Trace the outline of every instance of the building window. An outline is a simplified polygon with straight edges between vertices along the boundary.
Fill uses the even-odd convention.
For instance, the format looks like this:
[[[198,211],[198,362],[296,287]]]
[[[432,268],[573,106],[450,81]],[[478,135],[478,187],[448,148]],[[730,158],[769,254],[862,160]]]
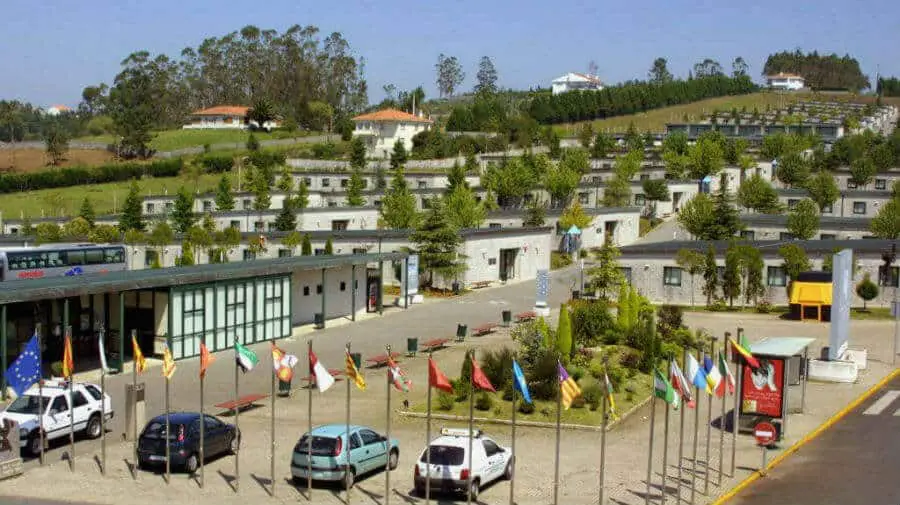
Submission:
[[[631,284],[632,280],[632,268],[630,267],[619,267],[619,269],[621,273],[624,278],[626,283]]]
[[[598,185],[602,183],[603,179],[603,177],[601,176],[593,176],[591,179],[591,183],[595,185]]]
[[[251,249],[244,249],[243,252],[243,260],[245,261],[252,260],[256,259],[256,254],[255,252],[250,250]]]
[[[639,178],[640,181],[648,180],[650,179],[650,175],[648,174],[641,174]]]
[[[346,291],[346,283],[345,281],[341,281],[339,287],[340,291],[342,291],[342,292]]]
[[[885,266],[880,264],[879,269],[879,285],[886,287],[900,287],[900,284],[898,284],[898,280],[900,280],[900,267],[894,266],[890,267],[890,279],[887,279],[885,273]]]
[[[328,178],[322,178],[322,187],[330,187],[330,179]]]
[[[417,187],[421,189],[427,188],[427,180],[425,179],[418,179],[417,182]]]
[[[865,215],[867,210],[866,202],[853,202],[853,214],[861,215]]]
[[[847,184],[848,189],[855,189],[859,186],[858,185],[850,180],[849,181],[848,179]]]
[[[828,234],[822,233],[820,236],[820,240],[833,240],[837,237],[836,236],[835,234]]]
[[[146,206],[146,212],[149,214],[153,214],[154,212],[154,204],[152,203],[147,203]]]
[[[788,241],[795,240],[795,239],[794,235],[788,232],[780,232],[779,237],[780,240],[784,241]]]
[[[832,214],[833,212],[833,204],[828,204],[824,206],[823,206],[821,210],[822,215],[823,214]]]
[[[664,277],[663,281],[665,286],[681,286],[682,269],[677,267],[664,267]]]
[[[252,210],[252,200],[250,199],[242,199],[242,206],[243,210]]]
[[[264,231],[265,225],[266,224],[262,221],[255,221],[254,224],[254,231],[256,232],[260,232]]]
[[[380,200],[374,200],[373,204],[376,208],[380,208],[382,205],[382,201]]]
[[[309,286],[303,286],[303,296],[309,296],[310,294],[310,290]]]
[[[786,286],[787,280],[785,269],[784,267],[769,266],[767,269],[767,285],[774,287],[781,287]]]
[[[743,230],[739,232],[742,239],[749,240],[755,240],[755,232],[752,230]]]
[[[716,267],[717,271],[717,278],[718,282],[722,282],[724,278],[725,268],[724,266],[718,266]]]
[[[171,211],[174,207],[174,203],[172,202],[166,202],[165,205],[165,211],[167,212]]]
[[[279,258],[286,257],[291,257],[293,254],[292,249],[280,248],[278,251],[278,256]]]
[[[343,231],[348,230],[349,220],[332,220],[331,227],[332,231]]]
[[[588,205],[589,203],[589,193],[585,192],[582,192],[578,194],[579,203],[583,205]]]
[[[489,229],[500,229],[502,228],[502,224],[500,223],[493,222],[488,224]]]
[[[322,284],[317,284],[316,289],[316,293],[320,295],[323,291],[323,287]]]
[[[497,263],[497,258],[488,258],[488,265],[496,265]]]
[[[882,190],[886,189],[886,180],[884,179],[875,179],[875,189],[878,190]]]
[[[346,188],[348,185],[348,179],[344,178],[340,180],[340,187],[342,188]]]
[[[422,198],[422,208],[425,209],[430,209],[431,207],[431,202],[429,198]]]
[[[368,188],[369,182],[369,180],[367,179],[362,179],[362,185],[364,189]]]
[[[145,253],[145,261],[144,263],[146,267],[151,267],[158,262],[159,258],[159,251],[152,249],[147,249]]]
[[[644,206],[646,202],[646,199],[644,194],[636,194],[634,200],[636,206]]]
[[[238,220],[231,220],[229,226],[232,228],[240,229],[240,221]]]
[[[788,204],[788,209],[792,210],[796,207],[800,200],[796,199],[788,199],[787,206]]]
[[[207,200],[203,200],[203,211],[206,212],[211,212],[212,210],[212,201]]]
[[[364,247],[360,248],[356,247],[352,249],[352,254],[359,255],[363,254],[363,255],[368,253],[368,249]]]
[[[316,256],[325,255],[325,249],[323,248],[317,248],[315,249],[314,250],[314,255]]]
[[[327,206],[330,207],[336,207],[338,206],[336,201],[330,200],[327,202]]]

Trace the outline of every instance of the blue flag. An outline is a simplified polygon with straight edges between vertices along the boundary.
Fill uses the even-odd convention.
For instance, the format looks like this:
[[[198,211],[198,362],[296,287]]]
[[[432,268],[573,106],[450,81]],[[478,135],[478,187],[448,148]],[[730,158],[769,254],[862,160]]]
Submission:
[[[7,382],[14,390],[17,396],[21,396],[34,384],[41,378],[40,356],[37,336],[33,336],[28,342],[24,350],[10,366],[6,373]]]
[[[514,359],[513,364],[514,386],[515,390],[519,391],[525,401],[531,405],[532,401],[524,375],[518,363]]]

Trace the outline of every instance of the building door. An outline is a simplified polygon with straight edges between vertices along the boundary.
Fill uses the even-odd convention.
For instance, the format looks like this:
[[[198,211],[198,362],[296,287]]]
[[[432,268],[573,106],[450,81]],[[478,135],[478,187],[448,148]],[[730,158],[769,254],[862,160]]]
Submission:
[[[499,279],[502,281],[506,281],[515,278],[516,274],[515,269],[515,262],[518,251],[518,248],[513,248],[509,249],[500,249],[499,266]]]

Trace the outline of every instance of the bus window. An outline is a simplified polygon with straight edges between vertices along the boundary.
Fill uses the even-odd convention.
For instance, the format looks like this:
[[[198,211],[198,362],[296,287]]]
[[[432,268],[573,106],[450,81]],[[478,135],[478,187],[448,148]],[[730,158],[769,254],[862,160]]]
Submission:
[[[84,255],[84,251],[80,250],[70,250],[68,251],[64,251],[63,253],[65,257],[64,266],[76,266],[85,264]]]
[[[108,248],[104,249],[105,259],[104,263],[124,263],[124,253],[123,249],[119,248]]]
[[[104,255],[102,249],[89,249],[84,251],[85,258],[86,264],[91,265],[104,264]]]

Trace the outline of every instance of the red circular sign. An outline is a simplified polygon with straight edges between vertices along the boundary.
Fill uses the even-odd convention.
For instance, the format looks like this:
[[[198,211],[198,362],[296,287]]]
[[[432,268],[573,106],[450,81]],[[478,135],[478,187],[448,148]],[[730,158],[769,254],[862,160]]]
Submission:
[[[758,444],[765,446],[771,445],[776,439],[777,434],[776,429],[771,423],[765,422],[761,422],[756,425],[754,429],[754,435]]]

